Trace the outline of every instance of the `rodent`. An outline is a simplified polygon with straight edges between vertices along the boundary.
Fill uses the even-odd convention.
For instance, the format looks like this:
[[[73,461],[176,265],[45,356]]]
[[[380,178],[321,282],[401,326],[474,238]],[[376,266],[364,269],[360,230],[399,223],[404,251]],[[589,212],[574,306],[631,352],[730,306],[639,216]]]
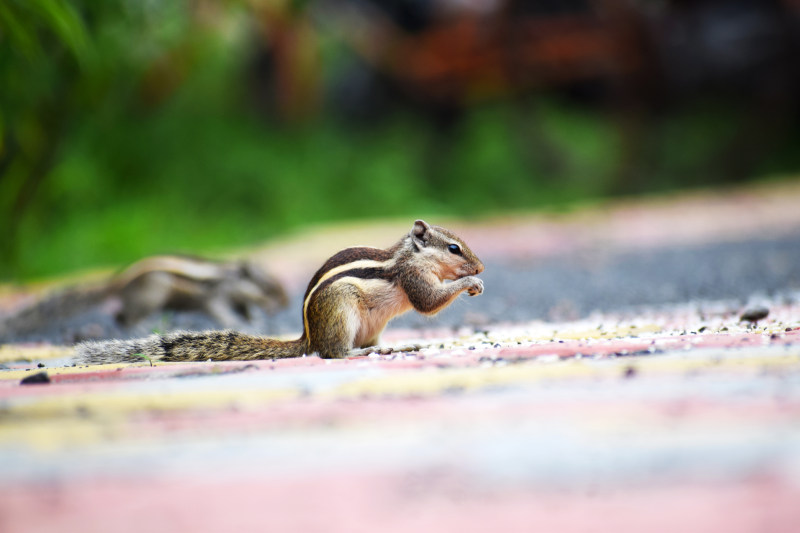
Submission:
[[[116,321],[123,326],[132,325],[154,312],[166,309],[202,310],[224,327],[238,327],[253,319],[256,306],[271,314],[288,304],[288,297],[280,281],[254,263],[247,261],[218,262],[202,258],[171,255],[145,257],[101,284],[69,287],[48,295],[8,317],[0,323],[0,339],[7,337],[21,338],[99,305],[108,303],[118,308],[115,314]]]
[[[287,358],[317,353],[321,358],[342,358],[352,349],[378,345],[379,337],[389,320],[412,309],[432,316],[446,307],[463,291],[473,296],[483,293],[483,281],[476,277],[484,270],[484,265],[461,238],[446,229],[417,220],[408,234],[388,249],[357,247],[342,250],[326,261],[310,280],[304,298],[302,312],[304,330],[299,339],[287,341],[229,331],[179,332],[126,341],[113,341],[86,343],[76,346],[77,355],[83,363],[134,362],[147,358],[164,361],[243,360]]]
[[[110,285],[110,291],[119,295],[122,300],[122,307],[115,318],[123,325],[133,324],[154,312],[163,309],[196,309],[204,311],[224,327],[236,327],[252,319],[256,308],[272,313],[288,304],[288,296],[279,280],[250,261],[217,262],[199,258],[179,256],[154,256],[137,262],[115,277]]]

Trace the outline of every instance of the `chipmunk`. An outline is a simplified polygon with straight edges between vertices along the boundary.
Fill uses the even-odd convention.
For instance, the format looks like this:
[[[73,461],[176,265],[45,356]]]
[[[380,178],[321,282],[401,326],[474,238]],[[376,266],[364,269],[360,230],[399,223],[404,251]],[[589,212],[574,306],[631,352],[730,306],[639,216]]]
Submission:
[[[253,318],[256,306],[271,314],[289,303],[283,285],[273,276],[252,263],[245,261],[217,262],[201,258],[177,256],[152,256],[136,262],[106,282],[95,285],[69,287],[49,295],[8,317],[0,323],[0,339],[10,336],[20,337],[61,321],[93,307],[110,302],[119,308],[114,317],[120,325],[127,326],[134,324],[152,313],[165,309],[195,309],[204,311],[224,327],[236,327]]]
[[[77,355],[84,363],[131,362],[140,361],[142,357],[166,361],[244,360],[286,358],[318,353],[322,358],[343,358],[353,348],[364,348],[378,344],[379,337],[389,320],[412,309],[427,315],[433,315],[445,308],[463,291],[473,296],[483,293],[483,282],[475,276],[484,270],[483,264],[461,239],[446,229],[417,220],[409,233],[393,246],[385,250],[367,247],[349,248],[339,252],[326,261],[309,282],[302,305],[303,333],[299,339],[286,341],[228,331],[180,332],[134,340],[85,343],[77,346]]]
[[[135,263],[114,278],[108,289],[122,297],[122,307],[115,317],[123,325],[134,324],[154,312],[163,309],[198,309],[205,312],[225,327],[234,327],[242,325],[242,320],[251,321],[258,307],[271,314],[288,304],[288,296],[279,280],[250,261],[216,262],[198,258],[178,256],[153,256]]]

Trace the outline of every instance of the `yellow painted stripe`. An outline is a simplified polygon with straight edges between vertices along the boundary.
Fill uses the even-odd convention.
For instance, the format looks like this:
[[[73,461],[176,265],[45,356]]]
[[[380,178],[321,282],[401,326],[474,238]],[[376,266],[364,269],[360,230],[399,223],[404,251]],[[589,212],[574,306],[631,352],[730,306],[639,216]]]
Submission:
[[[18,381],[39,371],[45,371],[50,375],[78,375],[84,373],[91,373],[101,371],[113,371],[119,368],[138,367],[151,367],[147,360],[140,363],[119,363],[100,365],[88,365],[72,367],[33,368],[30,370],[12,370],[0,372],[0,381]],[[186,363],[172,362],[160,362],[153,362],[153,366],[175,365]]]
[[[43,360],[70,357],[74,356],[74,350],[72,347],[58,346],[31,346],[15,345],[4,345],[0,346],[0,363],[16,361],[26,361]],[[0,372],[0,376],[4,375]]]
[[[580,329],[556,331],[551,337],[559,340],[576,340],[605,339],[619,337],[627,337],[636,336],[647,333],[659,333],[665,330],[661,326],[650,324],[639,326],[622,326],[609,329],[602,329],[592,328],[581,330]]]
[[[717,358],[691,356],[681,357],[643,356],[620,359],[596,361],[585,359],[573,359],[548,362],[534,359],[518,364],[485,368],[475,367],[452,369],[439,369],[435,372],[420,372],[397,374],[359,380],[344,384],[328,394],[335,398],[354,398],[377,395],[402,396],[424,396],[438,394],[447,390],[473,390],[487,387],[525,383],[534,383],[551,380],[582,378],[603,379],[619,379],[629,367],[635,367],[639,375],[671,375],[702,371],[720,372],[718,371],[758,374],[766,370],[793,369],[800,370],[800,348],[774,356],[767,356],[763,354],[724,356]]]
[[[771,350],[765,355],[760,348],[748,353],[717,357],[688,355],[670,356],[637,356],[597,361],[589,359],[545,361],[535,359],[508,366],[452,368],[432,368],[424,372],[389,372],[379,376],[356,379],[320,394],[320,397],[340,399],[369,395],[405,395],[434,394],[453,389],[470,390],[504,384],[533,383],[563,379],[588,378],[619,378],[628,367],[635,367],[641,376],[672,375],[698,371],[758,374],[766,370],[800,369],[800,347],[790,351]],[[0,424],[13,418],[61,416],[80,409],[89,410],[94,414],[119,414],[156,409],[225,408],[232,404],[256,407],[263,406],[261,402],[308,394],[303,387],[288,385],[279,389],[234,389],[191,391],[164,391],[155,389],[136,393],[119,390],[84,393],[69,396],[27,398],[7,404]]]
[[[82,394],[73,396],[45,397],[7,407],[0,422],[0,445],[22,443],[27,444],[41,450],[50,450],[66,445],[87,444],[121,437],[134,438],[127,427],[127,417],[135,413],[187,410],[211,410],[234,409],[244,411],[257,409],[274,402],[303,396],[301,390],[287,389],[224,390],[212,391],[125,393],[104,393]]]
[[[381,376],[358,379],[313,395],[325,401],[376,396],[406,397],[434,396],[448,390],[476,391],[490,387],[531,384],[576,379],[621,379],[627,367],[635,367],[639,376],[670,376],[700,372],[756,376],[766,371],[800,371],[800,348],[794,347],[788,351],[769,350],[766,354],[760,349],[717,357],[688,355],[635,357],[599,361],[573,360],[546,362],[535,360],[510,366],[432,369],[424,372],[392,372]],[[0,444],[23,443],[45,450],[67,445],[87,444],[115,438],[135,438],[127,421],[131,415],[156,411],[202,410],[221,410],[235,408],[240,411],[258,411],[269,405],[301,397],[308,393],[298,386],[289,385],[279,389],[250,388],[244,389],[125,392],[116,390],[66,396],[16,399],[6,403],[0,423]]]

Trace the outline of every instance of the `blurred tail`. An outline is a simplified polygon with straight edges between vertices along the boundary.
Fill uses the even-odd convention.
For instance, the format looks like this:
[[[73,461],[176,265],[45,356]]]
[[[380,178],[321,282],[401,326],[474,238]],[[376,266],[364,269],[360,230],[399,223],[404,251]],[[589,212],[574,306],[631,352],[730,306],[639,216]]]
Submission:
[[[307,352],[307,343],[304,338],[291,341],[283,341],[264,337],[248,335],[232,331],[207,331],[205,332],[175,332],[164,335],[154,335],[141,339],[88,342],[77,345],[76,356],[81,364],[99,364],[129,362],[140,362],[144,360],[177,361],[200,361],[251,360],[299,357]]]

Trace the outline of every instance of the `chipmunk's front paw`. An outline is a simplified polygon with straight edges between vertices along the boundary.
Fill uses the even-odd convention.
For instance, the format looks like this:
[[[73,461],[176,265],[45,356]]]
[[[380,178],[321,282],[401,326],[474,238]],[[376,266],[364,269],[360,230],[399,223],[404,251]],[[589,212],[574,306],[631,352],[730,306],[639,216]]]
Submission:
[[[470,297],[482,294],[484,286],[483,282],[481,279],[474,277],[467,278],[469,284],[466,289]]]

